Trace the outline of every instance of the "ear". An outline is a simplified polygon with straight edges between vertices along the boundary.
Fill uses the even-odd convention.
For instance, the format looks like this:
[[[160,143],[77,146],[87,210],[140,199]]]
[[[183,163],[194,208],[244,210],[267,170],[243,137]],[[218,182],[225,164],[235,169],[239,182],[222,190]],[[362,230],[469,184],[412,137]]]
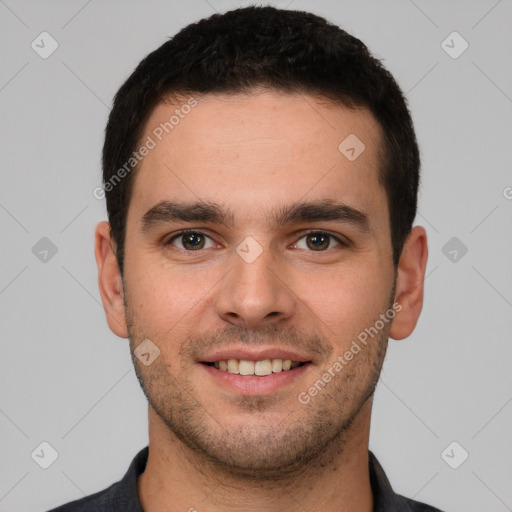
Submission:
[[[109,222],[103,221],[98,224],[95,231],[95,254],[98,270],[98,285],[108,324],[113,333],[122,338],[128,338],[128,329],[126,323],[124,300],[124,292],[122,278],[114,251],[115,244],[111,237]]]
[[[404,245],[398,265],[396,282],[395,301],[400,304],[401,308],[393,320],[390,332],[390,337],[397,340],[405,339],[413,332],[422,309],[425,273],[428,254],[426,231],[423,227],[415,226],[411,231]]]

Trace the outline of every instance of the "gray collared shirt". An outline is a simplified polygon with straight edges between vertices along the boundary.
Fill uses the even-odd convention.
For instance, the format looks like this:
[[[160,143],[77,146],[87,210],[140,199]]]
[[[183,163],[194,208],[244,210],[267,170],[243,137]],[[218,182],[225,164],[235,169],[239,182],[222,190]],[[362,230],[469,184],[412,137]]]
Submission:
[[[148,458],[149,448],[147,445],[136,455],[122,480],[99,492],[53,509],[47,512],[144,512],[139,500],[137,484],[138,477],[144,472]],[[431,506],[399,495],[394,492],[383,469],[371,451],[369,451],[369,459],[370,479],[374,500],[374,512],[443,512]]]

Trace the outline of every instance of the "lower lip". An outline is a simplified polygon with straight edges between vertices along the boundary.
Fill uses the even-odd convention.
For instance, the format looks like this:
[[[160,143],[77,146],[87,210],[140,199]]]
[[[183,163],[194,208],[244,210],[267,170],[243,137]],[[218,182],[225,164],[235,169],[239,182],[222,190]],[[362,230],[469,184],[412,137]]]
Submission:
[[[243,395],[252,396],[266,394],[270,394],[291,383],[304,374],[308,369],[311,363],[308,362],[296,368],[275,373],[265,376],[242,376],[238,374],[233,374],[204,364],[200,364],[219,384],[231,390]]]

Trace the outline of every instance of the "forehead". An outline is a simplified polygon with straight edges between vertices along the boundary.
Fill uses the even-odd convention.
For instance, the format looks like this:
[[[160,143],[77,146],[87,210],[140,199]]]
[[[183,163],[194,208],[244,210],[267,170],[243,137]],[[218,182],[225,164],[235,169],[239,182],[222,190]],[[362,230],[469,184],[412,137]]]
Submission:
[[[143,144],[151,139],[151,148],[136,172],[131,201],[139,213],[162,200],[176,199],[213,201],[237,206],[234,210],[243,213],[245,206],[263,206],[266,211],[273,203],[277,206],[294,201],[312,199],[342,200],[378,214],[383,207],[387,210],[384,190],[378,180],[382,149],[382,131],[373,115],[366,109],[351,109],[323,98],[307,95],[265,91],[248,94],[211,94],[183,97],[157,105],[146,123],[141,140]]]

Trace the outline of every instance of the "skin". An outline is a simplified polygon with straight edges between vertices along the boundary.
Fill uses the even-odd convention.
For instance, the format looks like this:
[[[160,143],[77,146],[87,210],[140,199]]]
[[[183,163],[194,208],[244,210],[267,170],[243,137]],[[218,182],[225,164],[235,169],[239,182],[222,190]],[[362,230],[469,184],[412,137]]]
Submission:
[[[368,447],[373,393],[381,369],[389,337],[402,340],[413,332],[422,307],[427,250],[426,231],[418,225],[411,230],[397,269],[393,265],[387,196],[377,178],[383,132],[367,109],[351,110],[313,96],[254,90],[250,95],[206,95],[196,98],[199,104],[147,155],[137,172],[127,216],[124,277],[120,275],[107,222],[98,223],[95,237],[99,288],[110,328],[117,336],[130,339],[131,353],[147,337],[160,349],[160,355],[148,367],[133,357],[137,375],[149,402],[149,460],[137,488],[145,512],[196,510],[200,512],[237,510],[370,512],[374,508],[368,470]],[[271,393],[250,396],[222,387],[198,361],[215,348],[268,347],[294,348],[312,361],[296,379]],[[266,220],[271,212],[296,201],[338,200],[367,214],[369,230],[347,222],[318,220],[270,227]],[[141,216],[160,201],[212,201],[233,212],[233,226],[204,222],[172,222],[141,231]],[[358,334],[374,324],[396,301],[402,308],[307,405],[296,398],[311,387],[348,350]],[[204,249],[187,250],[179,236],[172,245],[164,245],[181,229],[194,229],[206,235]],[[148,119],[142,141],[181,104],[160,103]],[[365,151],[351,162],[337,148],[351,132],[365,143]],[[251,264],[242,259],[235,249],[251,235],[263,250]],[[350,243],[341,246],[334,238],[319,251],[312,243],[307,230],[326,232]]]

